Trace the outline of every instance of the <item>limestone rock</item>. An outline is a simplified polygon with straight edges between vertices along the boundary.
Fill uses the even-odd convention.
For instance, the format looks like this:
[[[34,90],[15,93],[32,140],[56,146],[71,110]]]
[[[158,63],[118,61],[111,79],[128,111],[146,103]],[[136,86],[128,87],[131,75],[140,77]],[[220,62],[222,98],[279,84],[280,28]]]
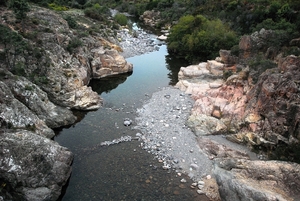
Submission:
[[[8,130],[1,130],[0,141],[0,180],[5,183],[6,188],[2,188],[2,192],[5,200],[23,200],[38,201],[45,200],[56,201],[61,193],[62,186],[66,184],[71,172],[71,165],[73,158],[73,156],[71,152],[65,148],[60,146],[56,142],[38,135],[29,131],[21,130],[15,132],[11,132]]]
[[[208,62],[207,60],[207,64],[206,68],[210,71],[210,73],[216,76],[220,76],[223,75],[224,65],[223,63],[218,62],[214,60],[209,60]]]

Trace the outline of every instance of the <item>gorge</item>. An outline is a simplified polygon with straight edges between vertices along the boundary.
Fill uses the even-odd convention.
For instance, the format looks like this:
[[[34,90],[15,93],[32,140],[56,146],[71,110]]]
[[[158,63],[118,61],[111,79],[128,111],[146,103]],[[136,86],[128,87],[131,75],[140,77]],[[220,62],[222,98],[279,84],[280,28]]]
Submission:
[[[292,145],[299,142],[299,58],[293,55],[276,57],[277,65],[267,70],[259,77],[255,71],[250,71],[245,62],[260,49],[266,49],[270,57],[270,49],[262,42],[273,33],[264,29],[251,35],[242,37],[239,44],[240,54],[236,56],[225,50],[221,50],[218,58],[190,66],[186,63],[182,64],[167,55],[166,45],[150,37],[156,37],[137,29],[137,43],[131,47],[142,45],[151,49],[140,52],[124,48],[120,42],[133,43],[129,29],[122,29],[120,35],[112,35],[104,39],[100,33],[88,36],[69,27],[67,22],[58,13],[34,6],[28,15],[32,23],[27,25],[27,41],[37,49],[28,50],[30,57],[19,57],[18,60],[26,62],[31,67],[24,70],[25,77],[13,74],[5,68],[1,68],[0,76],[1,80],[0,102],[1,138],[0,195],[3,200],[72,200],[76,199],[91,200],[137,200],[141,199],[154,200],[298,200],[300,187],[299,164],[268,159],[268,151],[284,145]],[[13,17],[10,11],[1,7],[1,25],[7,25],[16,30],[12,23]],[[123,136],[131,136],[131,140],[109,146],[102,146],[102,142],[119,139]],[[233,144],[232,141],[244,144],[259,150],[255,155],[245,147]],[[90,27],[94,22],[80,21],[81,26]],[[127,117],[133,124],[127,127],[122,124]],[[226,78],[222,77],[226,71],[233,71],[233,75]],[[79,46],[73,45],[79,36],[83,43]],[[82,16],[82,12],[69,12],[74,15]],[[40,56],[35,51],[44,51],[46,55]],[[67,187],[60,198],[62,188],[66,183]],[[30,79],[38,79],[35,85]],[[175,85],[179,90],[167,85]],[[60,126],[69,126],[68,130]],[[135,53],[126,55],[130,51]]]

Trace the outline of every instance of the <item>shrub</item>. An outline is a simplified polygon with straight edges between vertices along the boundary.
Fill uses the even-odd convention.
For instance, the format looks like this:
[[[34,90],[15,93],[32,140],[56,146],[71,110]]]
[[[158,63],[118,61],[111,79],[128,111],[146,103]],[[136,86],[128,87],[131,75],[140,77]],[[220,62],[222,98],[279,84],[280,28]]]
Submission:
[[[62,6],[55,3],[51,3],[47,5],[50,6],[48,7],[56,11],[65,11],[69,9],[65,6]]]
[[[181,17],[177,24],[171,28],[171,31],[167,41],[169,53],[177,53],[189,59],[196,58],[206,59],[209,57],[213,57],[217,56],[220,49],[229,49],[238,42],[238,39],[234,32],[232,31],[225,25],[219,20],[207,20],[203,15],[198,15],[195,17],[191,15]]]
[[[122,26],[123,26],[127,25],[128,21],[127,17],[123,14],[118,13],[118,14],[115,15],[114,20],[119,24]]]
[[[97,3],[95,4],[91,7],[89,7],[85,8],[84,13],[86,16],[97,20],[104,21],[107,17],[110,11],[109,10],[106,6],[101,6]]]
[[[82,41],[78,38],[73,38],[69,43],[67,47],[67,50],[71,53],[73,53],[75,48],[82,46]]]
[[[70,28],[74,28],[73,29],[77,27],[78,25],[78,24],[75,19],[68,15],[69,16],[67,16],[64,18],[67,22]]]

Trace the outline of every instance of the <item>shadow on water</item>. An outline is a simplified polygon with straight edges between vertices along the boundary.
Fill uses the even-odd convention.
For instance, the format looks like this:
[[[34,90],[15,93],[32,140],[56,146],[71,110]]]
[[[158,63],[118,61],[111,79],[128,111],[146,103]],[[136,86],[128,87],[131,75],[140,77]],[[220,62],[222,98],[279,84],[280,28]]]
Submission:
[[[116,75],[114,75],[106,77],[99,79],[92,79],[89,85],[90,86],[92,87],[93,91],[97,92],[98,94],[102,94],[103,92],[108,93],[112,90],[117,88],[118,86],[126,81],[128,77],[132,75],[132,72],[128,73],[127,73]]]
[[[178,81],[178,73],[181,67],[185,67],[189,65],[190,65],[189,62],[183,59],[181,59],[169,56],[170,55],[166,55],[166,67],[170,72],[168,73],[168,77],[170,80],[169,85],[174,86]]]

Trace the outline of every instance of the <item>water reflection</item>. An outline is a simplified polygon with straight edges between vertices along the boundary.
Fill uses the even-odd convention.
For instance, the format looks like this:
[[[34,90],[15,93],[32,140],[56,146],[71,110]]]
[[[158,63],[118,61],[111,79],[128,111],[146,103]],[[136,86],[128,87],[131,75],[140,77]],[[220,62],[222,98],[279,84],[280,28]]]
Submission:
[[[79,113],[81,121],[69,128],[62,129],[55,139],[61,145],[69,148],[74,154],[73,171],[65,193],[59,200],[68,201],[81,200],[86,201],[97,200],[124,200],[128,201],[141,200],[153,201],[168,200],[184,200],[188,201],[198,200],[203,201],[208,199],[204,196],[199,196],[195,190],[190,188],[192,181],[184,176],[178,177],[175,171],[167,171],[162,169],[162,164],[157,161],[152,154],[148,153],[139,146],[141,142],[137,141],[126,142],[109,146],[99,146],[104,141],[109,141],[124,136],[129,135],[134,137],[138,131],[123,125],[124,118],[129,118],[134,120],[136,109],[141,107],[144,102],[150,98],[151,94],[161,88],[175,83],[177,78],[178,70],[182,64],[175,60],[166,57],[167,53],[166,46],[162,45],[159,51],[126,59],[135,66],[132,74],[124,74],[92,81],[90,85],[104,100],[104,106],[98,110],[85,113]],[[180,180],[185,177],[188,183],[181,183]]]
[[[189,62],[183,59],[181,59],[169,56],[170,55],[166,55],[165,57],[166,61],[166,67],[170,72],[168,73],[168,77],[170,80],[169,85],[175,86],[178,81],[178,73],[181,67],[185,67],[189,65],[190,65]]]
[[[93,91],[95,91],[99,94],[102,94],[103,92],[108,93],[112,90],[117,88],[120,84],[124,83],[131,74],[132,76],[132,72],[128,73],[127,73],[116,75],[114,75],[106,77],[99,79],[95,79],[91,80],[90,84],[88,85],[92,87]]]

